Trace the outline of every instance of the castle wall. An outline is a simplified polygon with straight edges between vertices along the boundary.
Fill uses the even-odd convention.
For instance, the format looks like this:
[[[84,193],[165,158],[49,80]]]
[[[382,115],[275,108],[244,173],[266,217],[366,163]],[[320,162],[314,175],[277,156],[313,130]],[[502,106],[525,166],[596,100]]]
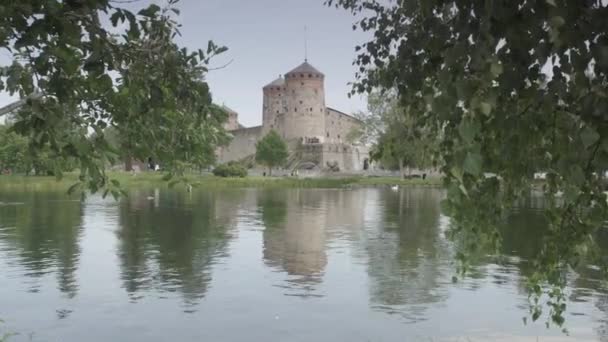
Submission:
[[[285,138],[289,141],[304,141],[315,138],[322,143],[325,133],[325,98],[323,82],[323,76],[318,74],[306,73],[286,74],[286,87],[287,109],[285,117],[283,130]]]
[[[331,108],[327,108],[325,118],[325,125],[326,129],[325,136],[325,141],[332,143],[347,143],[348,141],[347,137],[356,128],[361,126],[361,121],[351,116]]]
[[[273,129],[278,132],[283,130],[279,117],[285,113],[287,109],[287,100],[285,96],[286,87],[277,81],[263,88],[263,114],[262,123],[264,134]]]
[[[365,161],[365,159],[369,159],[369,152],[367,148],[363,146],[356,146],[344,143],[325,143],[323,146],[322,162],[323,168],[327,168],[328,163],[337,163],[337,164],[341,171],[358,171],[363,170]]]
[[[228,147],[222,147],[218,152],[218,160],[221,164],[230,161],[234,161],[242,159],[255,153],[255,145],[262,136],[262,126],[256,126],[254,127],[238,129],[230,132],[234,137]]]
[[[224,129],[228,131],[236,130],[239,129],[238,116],[237,112],[232,111],[228,111],[228,117],[227,121],[223,124]]]
[[[328,163],[337,164],[341,171],[358,171],[363,169],[370,152],[363,146],[350,145],[347,137],[356,127],[362,125],[361,121],[347,114],[325,106],[324,75],[306,62],[286,74],[284,78],[280,76],[263,88],[262,126],[243,128],[238,123],[238,114],[231,110],[225,128],[230,131],[234,137],[229,146],[218,150],[218,159],[220,163],[241,159],[255,154],[255,143],[271,130],[275,130],[287,143],[291,152],[296,151],[300,162],[316,164],[319,169],[328,169]]]

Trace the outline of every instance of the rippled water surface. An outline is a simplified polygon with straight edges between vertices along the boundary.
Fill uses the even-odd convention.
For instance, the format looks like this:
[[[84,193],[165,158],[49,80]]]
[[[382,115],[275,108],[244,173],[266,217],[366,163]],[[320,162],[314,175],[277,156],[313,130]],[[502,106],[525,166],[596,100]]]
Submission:
[[[0,318],[5,320],[0,332],[19,332],[10,341],[442,341],[608,341],[608,291],[592,265],[571,274],[569,290],[570,303],[566,317],[570,336],[563,335],[558,328],[545,328],[544,321],[526,325],[521,320],[527,314],[526,261],[535,254],[539,230],[544,226],[541,214],[533,209],[521,209],[510,218],[503,246],[507,263],[478,262],[466,280],[452,284],[454,247],[443,235],[450,221],[440,213],[441,190],[422,188],[394,190],[374,188],[349,190],[196,190],[192,193],[154,189],[133,191],[119,202],[92,196],[84,200],[67,197],[63,192],[0,190]]]

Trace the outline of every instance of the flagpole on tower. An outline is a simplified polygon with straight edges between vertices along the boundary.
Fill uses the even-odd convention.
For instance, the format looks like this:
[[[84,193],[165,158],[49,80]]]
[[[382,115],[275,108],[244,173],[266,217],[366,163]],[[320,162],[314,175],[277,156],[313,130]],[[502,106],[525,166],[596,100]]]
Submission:
[[[304,29],[304,42],[305,62],[307,62],[307,31],[307,27],[305,24]]]

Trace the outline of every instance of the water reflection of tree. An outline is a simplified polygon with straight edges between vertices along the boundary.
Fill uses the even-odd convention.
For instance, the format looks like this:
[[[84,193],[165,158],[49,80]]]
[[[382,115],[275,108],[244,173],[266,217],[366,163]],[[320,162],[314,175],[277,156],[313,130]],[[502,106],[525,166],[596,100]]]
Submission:
[[[523,295],[521,307],[527,307],[528,303],[523,298],[527,298],[529,291],[525,278],[532,275],[532,264],[539,256],[541,252],[542,238],[547,235],[548,222],[542,211],[536,210],[543,207],[543,199],[537,196],[532,196],[511,212],[506,219],[501,231],[502,241],[501,253],[515,259],[507,258],[505,267],[501,269],[502,274],[507,269],[515,269],[518,274],[516,275],[519,292]],[[601,341],[608,341],[608,290],[604,281],[604,275],[600,269],[593,265],[593,260],[581,258],[580,264],[568,274],[569,309],[567,313],[571,315],[587,315],[583,312],[575,312],[573,303],[594,303],[597,309],[606,316],[598,322],[597,334]],[[599,259],[608,260],[608,233],[601,231],[596,235],[592,237],[596,243],[597,250],[592,251],[599,254]]]
[[[216,193],[198,192],[191,194],[180,192],[158,191],[135,193],[123,200],[120,207],[119,254],[121,265],[121,275],[126,289],[134,300],[152,289],[164,292],[180,292],[187,304],[196,305],[205,294],[211,278],[211,268],[218,258],[226,253],[226,248],[231,235],[227,218],[235,213],[229,211],[231,207],[224,207],[219,214],[216,208],[221,200]]]
[[[14,203],[0,207],[0,239],[4,240],[8,248],[14,250],[20,259],[19,265],[25,268],[25,275],[37,279],[49,273],[56,273],[59,290],[71,298],[77,294],[78,286],[76,275],[80,252],[79,240],[81,235],[82,206],[79,200],[71,199],[63,191],[51,192],[39,191],[17,192],[3,191],[1,201]],[[34,287],[29,291],[38,291],[36,281]]]
[[[374,307],[386,312],[398,314],[413,322],[424,319],[424,312],[429,305],[445,300],[447,294],[441,288],[442,276],[451,269],[442,256],[445,246],[439,227],[441,192],[433,190],[412,188],[394,192],[382,191],[380,198],[380,206],[383,214],[381,222],[377,222],[366,229],[368,235],[365,244],[369,259],[368,271],[371,281],[370,286],[371,300]]]

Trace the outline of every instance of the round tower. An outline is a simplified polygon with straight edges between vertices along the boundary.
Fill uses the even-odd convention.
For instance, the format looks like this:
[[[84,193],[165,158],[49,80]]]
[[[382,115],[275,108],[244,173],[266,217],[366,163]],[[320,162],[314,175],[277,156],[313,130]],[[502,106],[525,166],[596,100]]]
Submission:
[[[325,135],[325,104],[324,81],[324,75],[306,61],[285,75],[285,93],[287,109],[284,117],[283,128],[284,138],[290,142],[301,142],[305,144],[316,143],[323,143]]]
[[[263,123],[262,123],[264,134],[272,129],[278,130],[279,134],[282,129],[280,123],[280,116],[284,114],[286,105],[285,92],[285,82],[282,76],[278,76],[280,77],[263,87]]]

